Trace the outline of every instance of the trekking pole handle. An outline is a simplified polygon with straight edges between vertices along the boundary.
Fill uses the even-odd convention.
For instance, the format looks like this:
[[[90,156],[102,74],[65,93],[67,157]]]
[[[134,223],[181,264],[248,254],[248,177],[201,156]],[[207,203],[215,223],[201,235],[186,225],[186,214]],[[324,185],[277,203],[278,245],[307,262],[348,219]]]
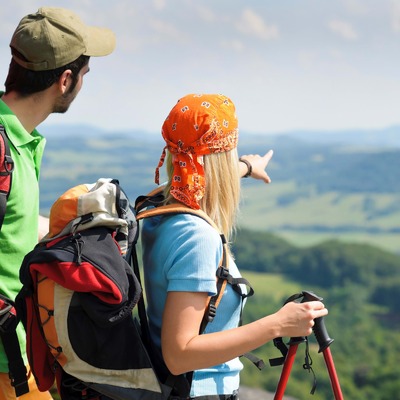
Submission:
[[[323,351],[330,346],[334,339],[330,338],[325,325],[324,319],[323,317],[319,317],[314,320],[313,332],[319,345],[319,353]],[[321,301],[324,299],[311,292],[307,291],[303,291],[303,298],[302,302],[313,301]]]

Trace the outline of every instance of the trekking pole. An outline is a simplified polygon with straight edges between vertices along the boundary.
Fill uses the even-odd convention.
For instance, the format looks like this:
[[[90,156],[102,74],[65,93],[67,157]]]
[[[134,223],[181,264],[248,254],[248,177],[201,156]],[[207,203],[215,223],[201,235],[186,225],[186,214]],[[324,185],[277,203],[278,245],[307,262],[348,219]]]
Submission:
[[[343,400],[343,396],[341,390],[338,378],[331,353],[329,347],[334,340],[330,338],[326,329],[323,317],[319,317],[314,320],[313,332],[319,345],[319,353],[322,352],[324,357],[330,379],[333,392],[336,400]],[[282,352],[284,354],[283,367],[280,379],[275,393],[274,400],[282,400],[294,361],[298,346],[302,342],[308,341],[305,337],[296,337],[289,340],[289,349],[286,353]],[[316,300],[320,301],[323,299],[310,292],[304,290],[301,294],[292,296],[285,304],[289,301],[295,300],[303,296],[302,302],[312,301]],[[282,346],[282,343],[275,343],[276,347]]]

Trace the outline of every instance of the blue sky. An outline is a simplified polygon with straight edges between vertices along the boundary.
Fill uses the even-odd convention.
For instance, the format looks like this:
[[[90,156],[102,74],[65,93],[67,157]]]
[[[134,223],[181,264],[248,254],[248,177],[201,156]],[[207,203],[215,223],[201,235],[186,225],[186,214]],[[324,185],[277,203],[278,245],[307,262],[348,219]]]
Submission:
[[[188,93],[219,92],[228,95],[236,103],[241,131],[265,133],[276,133],[299,129],[305,130],[372,129],[400,125],[400,0],[139,0],[55,0],[46,2],[31,0],[14,0],[1,7],[0,44],[0,74],[4,82],[9,62],[9,40],[21,17],[43,5],[61,6],[75,10],[87,24],[105,26],[114,30],[117,37],[117,49],[108,57],[91,59],[91,71],[85,78],[84,87],[66,115],[52,115],[46,123],[69,124],[83,123],[98,126],[110,130],[142,130],[158,133],[165,117],[178,98]]]

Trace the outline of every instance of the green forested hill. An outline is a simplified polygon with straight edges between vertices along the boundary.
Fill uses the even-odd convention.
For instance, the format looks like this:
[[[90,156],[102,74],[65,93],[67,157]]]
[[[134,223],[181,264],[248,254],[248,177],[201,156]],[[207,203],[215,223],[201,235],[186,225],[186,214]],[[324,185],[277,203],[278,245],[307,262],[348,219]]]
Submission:
[[[247,322],[276,311],[288,297],[303,290],[310,290],[323,298],[330,314],[324,318],[329,335],[335,340],[330,347],[344,397],[353,400],[363,399],[384,400],[397,399],[400,388],[398,357],[400,353],[400,315],[398,309],[400,298],[400,256],[369,245],[353,244],[344,244],[338,241],[326,242],[306,248],[297,248],[280,238],[268,233],[240,230],[237,235],[233,247],[237,263],[247,270],[242,273],[253,285],[256,294],[248,299],[243,318]],[[300,345],[286,392],[297,399],[333,399],[329,378],[323,358],[318,349],[315,338],[310,336],[310,354],[313,361],[313,368],[317,378],[317,392],[310,398],[313,376],[302,368],[305,355],[305,345]],[[260,387],[273,392],[276,387],[282,368],[268,366],[260,372],[247,362],[243,377],[244,385]],[[256,353],[266,361],[281,355],[270,342]]]

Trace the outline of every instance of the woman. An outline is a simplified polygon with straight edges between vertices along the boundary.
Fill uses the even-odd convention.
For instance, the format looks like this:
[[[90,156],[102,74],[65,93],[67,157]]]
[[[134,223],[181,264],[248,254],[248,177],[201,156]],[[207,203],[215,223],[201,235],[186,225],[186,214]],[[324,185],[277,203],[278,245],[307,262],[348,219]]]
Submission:
[[[159,216],[147,219],[143,226],[143,256],[150,328],[153,341],[160,350],[168,368],[174,376],[194,370],[190,394],[190,398],[225,399],[238,399],[239,377],[242,365],[238,357],[277,337],[305,336],[311,334],[314,319],[326,315],[327,311],[321,302],[289,303],[275,313],[238,328],[242,304],[240,297],[228,284],[218,308],[214,321],[208,324],[203,334],[198,333],[206,307],[208,298],[216,293],[216,269],[223,253],[219,233],[204,220],[193,215],[182,214],[172,216]],[[191,94],[179,100],[163,124],[162,134],[166,144],[156,171],[156,183],[158,183],[159,169],[166,159],[168,182],[164,191],[166,203],[182,203],[188,207],[204,210],[229,241],[234,230],[240,195],[240,176],[251,176],[269,183],[270,179],[264,170],[273,152],[269,152],[263,157],[254,155],[245,157],[243,162],[239,162],[237,151],[238,128],[234,105],[230,99],[222,95],[212,94],[195,95]],[[230,254],[229,270],[232,276],[240,277],[239,271]]]

